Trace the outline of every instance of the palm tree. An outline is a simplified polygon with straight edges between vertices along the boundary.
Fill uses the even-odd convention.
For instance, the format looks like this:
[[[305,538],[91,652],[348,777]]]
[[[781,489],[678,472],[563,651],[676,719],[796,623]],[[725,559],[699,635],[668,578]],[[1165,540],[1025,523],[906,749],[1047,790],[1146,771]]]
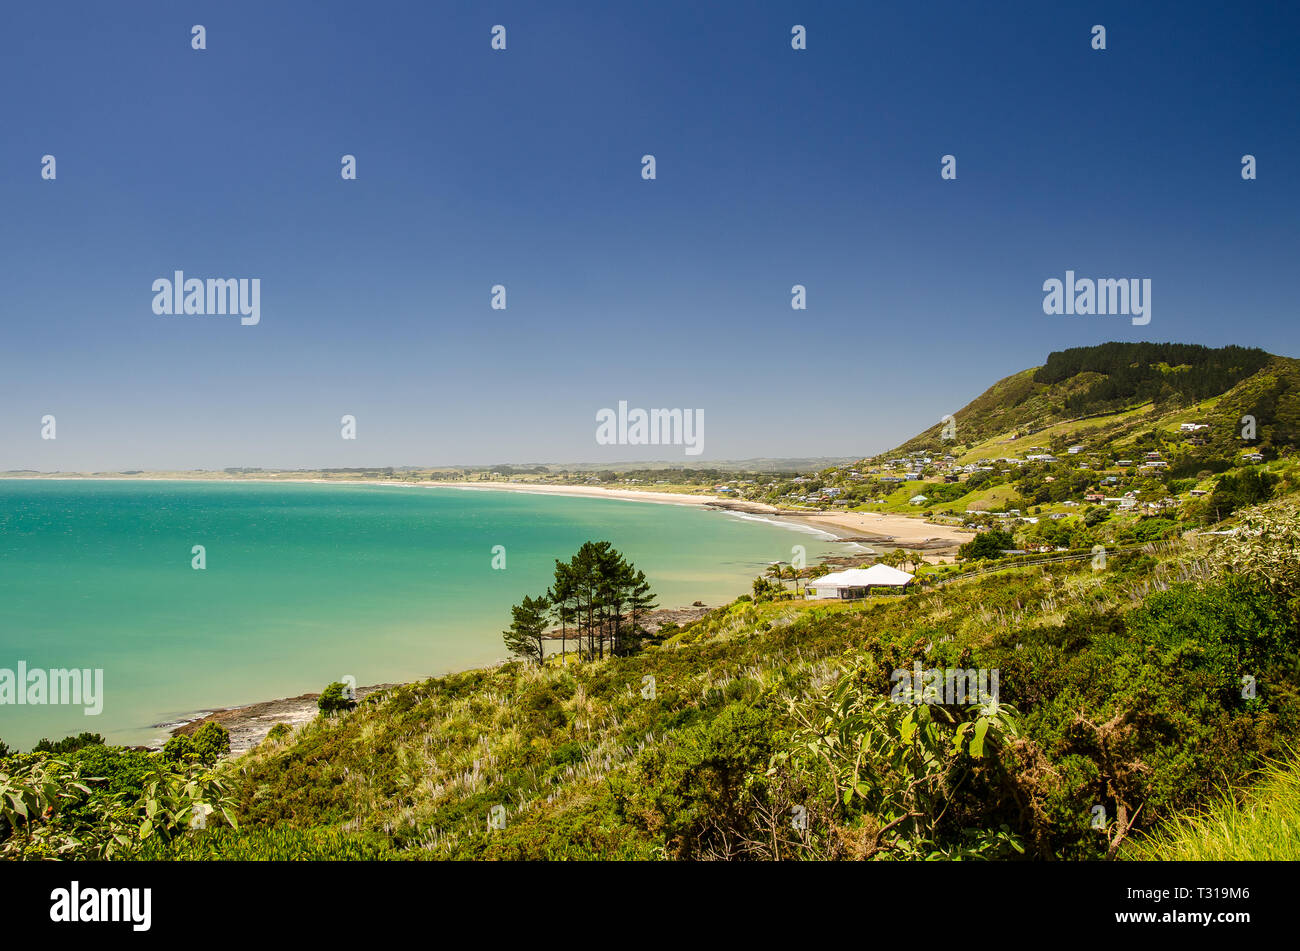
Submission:
[[[791,564],[787,571],[787,576],[791,579],[793,592],[797,596],[799,588],[799,579],[805,572],[805,570],[798,568]]]
[[[883,556],[880,557],[879,562],[892,567],[900,567],[906,563],[907,555],[903,550],[897,548],[888,552]]]

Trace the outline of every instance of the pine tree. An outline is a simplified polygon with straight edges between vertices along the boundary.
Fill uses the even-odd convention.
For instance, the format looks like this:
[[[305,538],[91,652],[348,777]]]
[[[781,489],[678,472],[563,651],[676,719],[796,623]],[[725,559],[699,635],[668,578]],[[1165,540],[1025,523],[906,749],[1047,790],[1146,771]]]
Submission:
[[[549,603],[545,596],[534,599],[526,596],[520,604],[512,607],[512,623],[504,633],[504,641],[511,653],[541,665],[544,659],[544,636],[546,631]]]
[[[539,649],[542,635],[529,633],[544,628],[548,621],[559,623],[563,656],[566,652],[570,631],[576,641],[579,656],[587,660],[604,658],[607,646],[611,654],[622,655],[636,650],[644,633],[642,623],[646,614],[656,606],[656,600],[644,573],[638,570],[607,541],[589,542],[583,544],[568,562],[556,561],[553,583],[544,596],[514,608],[515,622],[506,633],[507,643],[515,653],[532,657],[538,656],[531,642],[536,638]]]

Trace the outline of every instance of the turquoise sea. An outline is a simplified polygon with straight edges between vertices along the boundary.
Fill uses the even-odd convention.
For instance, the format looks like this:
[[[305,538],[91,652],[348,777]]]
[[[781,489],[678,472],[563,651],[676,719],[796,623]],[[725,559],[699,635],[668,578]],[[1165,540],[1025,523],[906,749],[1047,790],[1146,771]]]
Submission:
[[[38,740],[91,730],[120,743],[156,743],[165,732],[158,727],[207,709],[302,694],[351,674],[359,685],[410,680],[503,660],[500,631],[509,623],[509,607],[524,595],[544,592],[557,557],[566,559],[586,540],[609,540],[648,575],[663,607],[720,602],[743,592],[770,561],[790,561],[793,545],[805,545],[809,559],[846,547],[815,534],[699,507],[455,488],[225,482],[0,480],[0,669],[103,668],[104,702],[101,714],[89,717],[80,707],[0,705],[0,739],[25,750]],[[192,568],[193,546],[205,546],[206,569]],[[493,547],[505,546],[506,569],[493,570]]]

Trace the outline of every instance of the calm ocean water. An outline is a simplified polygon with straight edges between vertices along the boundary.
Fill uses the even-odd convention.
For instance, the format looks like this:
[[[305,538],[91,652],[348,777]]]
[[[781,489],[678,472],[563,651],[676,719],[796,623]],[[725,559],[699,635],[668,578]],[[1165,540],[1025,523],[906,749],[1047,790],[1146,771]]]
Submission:
[[[407,487],[195,482],[0,480],[0,668],[103,668],[104,711],[89,717],[79,707],[0,705],[0,739],[26,750],[37,740],[91,730],[121,743],[153,743],[164,733],[156,727],[199,710],[296,695],[351,674],[359,685],[408,680],[493,662],[505,656],[500,634],[517,599],[546,589],[557,557],[568,558],[585,540],[608,540],[647,573],[663,607],[719,602],[744,592],[769,561],[790,559],[793,544],[805,545],[810,558],[842,548],[816,535],[694,507],[506,492]],[[195,544],[206,548],[206,570],[190,567]],[[505,546],[506,570],[492,569],[492,548]]]

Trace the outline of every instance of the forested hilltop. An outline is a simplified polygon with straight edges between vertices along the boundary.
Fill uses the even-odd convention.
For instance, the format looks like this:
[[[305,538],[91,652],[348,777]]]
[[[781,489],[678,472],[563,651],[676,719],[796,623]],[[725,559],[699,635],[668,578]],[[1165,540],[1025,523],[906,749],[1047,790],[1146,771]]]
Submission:
[[[1114,342],[1050,353],[1043,365],[1012,374],[893,450],[820,468],[787,466],[766,469],[634,468],[593,472],[549,471],[510,479],[709,493],[742,503],[759,503],[789,514],[835,511],[905,513],[978,528],[1000,528],[1020,535],[1020,547],[1058,544],[1081,528],[1090,508],[1093,525],[1107,521],[1096,542],[1151,533],[1151,526],[1135,527],[1140,519],[1159,516],[1183,526],[1207,526],[1231,513],[1226,497],[1263,502],[1266,492],[1237,493],[1233,485],[1255,480],[1265,469],[1284,494],[1300,479],[1294,460],[1300,445],[1300,362],[1255,348]],[[1052,523],[1039,531],[1028,531],[1029,518]],[[1215,505],[1206,500],[1224,482]]]
[[[1061,423],[1150,407],[1135,425],[1158,425],[1166,416],[1197,408],[1208,414],[1205,422],[1236,430],[1243,415],[1256,417],[1260,445],[1295,448],[1300,431],[1300,362],[1257,349],[1232,346],[1217,348],[1175,343],[1110,343],[1050,353],[1045,364],[1000,380],[966,406],[954,412],[955,435],[946,440],[941,421],[885,456],[916,449],[971,446],[994,437],[1008,438],[1020,432],[1041,431]],[[1217,398],[1211,405],[1196,405]]]

